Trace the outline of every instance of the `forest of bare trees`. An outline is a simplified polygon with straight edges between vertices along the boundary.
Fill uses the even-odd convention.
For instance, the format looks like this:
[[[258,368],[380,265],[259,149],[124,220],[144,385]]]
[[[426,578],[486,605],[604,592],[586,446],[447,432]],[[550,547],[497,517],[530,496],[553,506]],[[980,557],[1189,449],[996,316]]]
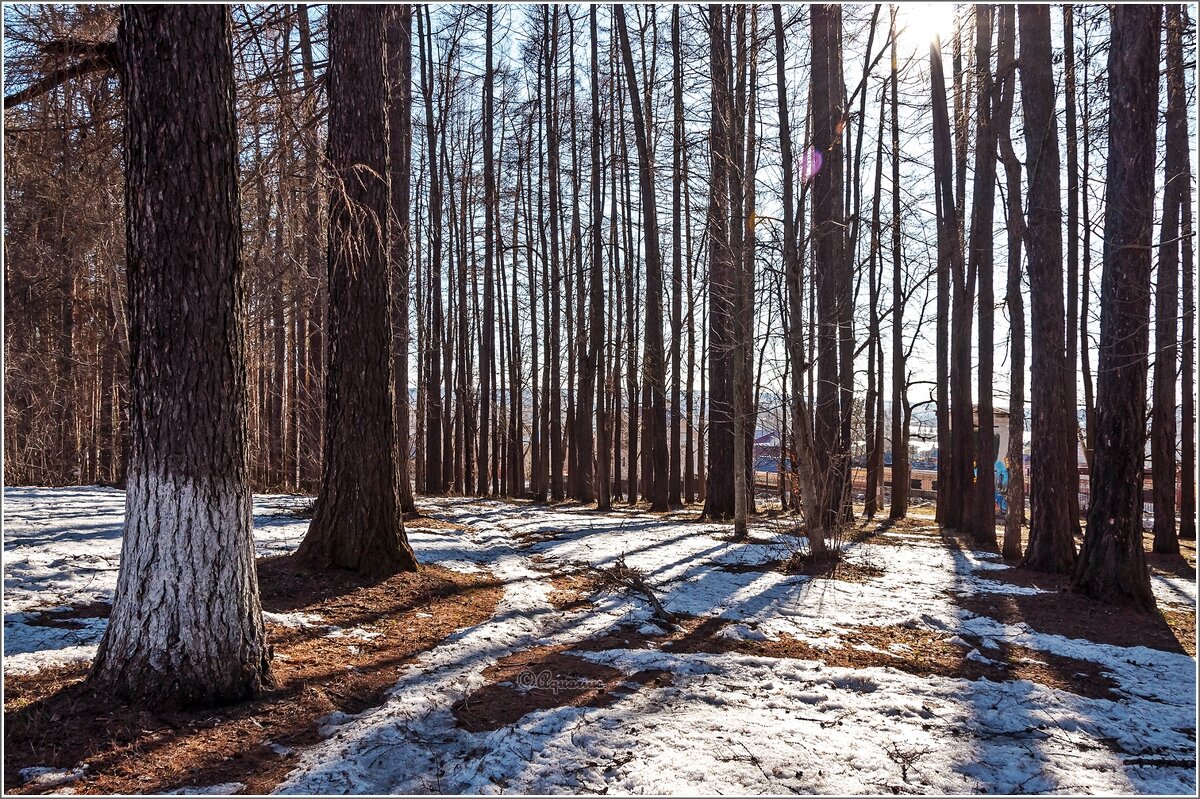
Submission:
[[[316,495],[312,523],[298,556],[314,566],[383,575],[417,569],[403,524],[428,495],[516,498],[672,511],[732,522],[739,539],[765,510],[785,512],[819,555],[860,517],[904,518],[916,502],[936,501],[937,521],[1036,570],[1073,576],[1074,590],[1113,603],[1153,608],[1142,537],[1167,554],[1195,535],[1195,280],[1190,153],[1195,149],[1195,30],[1188,6],[957,6],[952,23],[914,5],[500,6],[320,6],[274,4],[147,11],[131,6],[5,6],[5,484],[125,486],[131,507],[116,603],[95,674],[121,691],[208,701],[251,693],[270,681],[246,527],[250,491]],[[179,623],[210,630],[173,688],[112,667],[113,657],[154,662],[152,629],[174,642]],[[190,587],[172,601],[210,609],[210,618],[166,613],[147,574]],[[202,552],[152,566],[138,554],[159,548]],[[192,539],[138,520],[175,512]]]

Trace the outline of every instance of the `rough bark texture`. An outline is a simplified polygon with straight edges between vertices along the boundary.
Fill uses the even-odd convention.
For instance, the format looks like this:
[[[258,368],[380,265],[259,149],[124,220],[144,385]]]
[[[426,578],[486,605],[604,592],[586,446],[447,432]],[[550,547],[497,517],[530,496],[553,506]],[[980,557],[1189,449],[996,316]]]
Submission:
[[[329,360],[326,389],[326,457],[312,522],[296,556],[318,567],[341,567],[377,576],[416,569],[416,562],[403,530],[396,459],[391,314],[387,246],[390,225],[388,180],[387,89],[383,43],[384,6],[331,6],[329,17],[330,42],[328,155],[333,178],[328,247],[330,297],[329,318]]]
[[[1068,386],[1075,376],[1067,373],[1064,331],[1062,224],[1058,139],[1048,6],[1023,5],[1019,8],[1020,78],[1026,143],[1028,180],[1026,247],[1030,288],[1032,338],[1030,404],[1032,441],[1030,487],[1031,510],[1029,540],[1024,566],[1048,572],[1069,573],[1075,564],[1074,535],[1078,529],[1078,470],[1076,460],[1075,422]]]
[[[252,697],[271,681],[255,570],[245,432],[247,405],[242,272],[230,12],[222,6],[128,6],[123,7],[119,45],[124,65],[127,243],[131,331],[131,444],[122,557],[112,612],[91,673],[95,682],[123,697],[146,703],[216,704]]]
[[[821,157],[821,165],[812,182],[812,235],[814,242],[814,268],[817,297],[817,394],[815,412],[815,447],[818,465],[819,509],[826,530],[837,526],[846,482],[849,453],[842,444],[842,371],[839,367],[839,330],[842,322],[843,284],[850,277],[846,254],[846,224],[843,193],[844,153],[840,145],[840,131],[845,109],[845,89],[842,76],[841,6],[813,5],[811,16],[813,51],[813,148]]]
[[[1151,247],[1154,212],[1155,136],[1158,97],[1161,6],[1115,6],[1108,63],[1110,104],[1100,340],[1098,349],[1097,424],[1094,458],[1095,467],[1086,533],[1071,589],[1096,599],[1151,610],[1155,605],[1142,543],[1142,487],[1152,259]]]

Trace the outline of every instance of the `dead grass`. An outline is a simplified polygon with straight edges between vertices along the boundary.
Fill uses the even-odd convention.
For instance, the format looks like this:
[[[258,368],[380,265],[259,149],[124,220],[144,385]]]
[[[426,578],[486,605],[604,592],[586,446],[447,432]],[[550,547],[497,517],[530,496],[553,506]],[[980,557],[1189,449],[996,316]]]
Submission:
[[[556,609],[562,611],[572,610],[591,605],[590,598],[603,586],[603,582],[596,573],[582,571],[559,572],[552,575],[550,579],[552,589],[548,595],[548,601]]]
[[[979,638],[963,632],[958,635],[968,646],[949,641],[950,633],[898,626],[861,626],[838,632],[841,646],[819,646],[783,634],[771,640],[749,640],[721,635],[730,619],[686,619],[680,632],[655,636],[642,635],[632,628],[622,628],[574,646],[575,651],[660,647],[665,652],[718,654],[731,652],[762,657],[816,660],[831,666],[856,669],[888,666],[918,676],[935,676],[973,680],[984,679],[995,681],[1026,680],[1089,697],[1120,698],[1113,690],[1117,684],[1094,662],[1051,654],[1001,642],[990,648]],[[985,659],[966,657],[975,648]]]
[[[617,669],[570,655],[564,646],[538,648],[504,657],[482,672],[488,683],[473,691],[453,708],[458,726],[472,732],[494,730],[514,723],[531,712],[559,707],[607,707],[645,687],[659,687],[671,683],[672,674],[659,670],[643,670],[627,676]]]
[[[295,748],[318,740],[317,720],[335,710],[354,714],[380,703],[407,663],[455,631],[491,617],[503,590],[489,574],[460,574],[435,566],[373,583],[349,572],[310,572],[284,556],[258,562],[264,609],[276,612],[301,611],[322,616],[323,624],[378,633],[373,638],[327,637],[328,627],[291,628],[268,624],[267,633],[275,652],[273,671],[279,686],[257,700],[206,711],[149,712],[135,709],[95,691],[84,681],[85,667],[44,670],[34,675],[5,677],[5,791],[11,793],[47,791],[18,784],[17,770],[28,766],[87,767],[85,775],[69,787],[82,793],[158,793],[180,787],[239,781],[248,793],[267,793],[295,766]]]

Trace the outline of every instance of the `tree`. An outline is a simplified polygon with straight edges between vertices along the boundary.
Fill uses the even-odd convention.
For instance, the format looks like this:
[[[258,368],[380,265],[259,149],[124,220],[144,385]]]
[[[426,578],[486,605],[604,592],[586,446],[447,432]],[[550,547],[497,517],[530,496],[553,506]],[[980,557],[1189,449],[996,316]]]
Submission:
[[[632,112],[639,167],[639,183],[643,222],[644,248],[646,268],[646,313],[644,374],[650,389],[650,404],[647,417],[650,428],[652,474],[651,495],[651,511],[668,511],[668,484],[669,474],[665,398],[665,366],[663,348],[662,291],[662,267],[652,162],[642,101],[639,94],[623,7],[617,4],[614,9]]]
[[[976,5],[976,41],[977,121],[975,147],[976,169],[973,187],[973,201],[969,258],[973,263],[967,272],[977,275],[979,316],[978,337],[978,431],[975,449],[976,472],[974,488],[974,506],[969,516],[975,541],[991,549],[996,548],[995,515],[995,458],[992,387],[993,371],[994,298],[993,293],[993,222],[996,174],[996,138],[991,124],[993,92],[990,64],[991,58],[993,18],[991,5]]]
[[[412,6],[397,5],[388,8],[385,32],[389,78],[388,87],[389,145],[392,228],[389,246],[394,304],[395,363],[394,367],[398,477],[402,513],[416,513],[410,476],[410,405],[408,384],[409,358],[409,287],[411,267],[411,195],[410,191],[412,138],[411,129]]]
[[[297,552],[297,559],[322,568],[334,566],[379,576],[418,568],[407,541],[401,517],[396,449],[390,292],[387,253],[391,218],[389,214],[387,83],[382,37],[386,10],[383,6],[332,6],[329,16],[329,125],[328,152],[333,181],[329,228],[329,358],[326,393],[326,455],[311,525]]]
[[[707,484],[703,517],[715,519],[729,519],[734,513],[733,457],[734,447],[732,423],[733,397],[732,373],[733,321],[736,300],[732,285],[733,254],[730,248],[730,207],[729,186],[731,157],[729,128],[732,122],[733,104],[730,89],[732,68],[729,52],[729,27],[725,8],[720,4],[711,4],[707,10],[710,52],[711,107],[709,200],[707,218],[709,305],[708,380],[708,455]]]
[[[668,492],[668,504],[675,508],[681,507],[683,486],[682,466],[680,401],[683,273],[683,218],[682,209],[684,142],[685,128],[683,116],[683,57],[682,53],[680,7],[672,6],[671,26],[673,109],[672,142],[673,160],[672,183],[672,272],[671,317],[672,341],[670,354],[672,378],[671,391],[670,470]]]
[[[803,374],[805,367],[803,325],[803,267],[798,249],[795,212],[794,179],[795,166],[792,146],[785,72],[786,67],[785,36],[781,6],[773,3],[772,12],[774,24],[777,91],[783,189],[783,205],[784,265],[786,272],[788,307],[787,341],[791,374],[791,403],[794,470],[804,509],[810,549],[819,556],[824,550],[824,518],[818,511],[820,504],[816,458],[813,448],[811,411],[806,401],[803,386]]]
[[[421,61],[421,80],[425,111],[426,145],[428,152],[428,174],[430,227],[430,279],[428,283],[431,308],[427,340],[426,391],[425,494],[441,494],[446,488],[444,457],[442,372],[443,296],[441,280],[443,220],[442,184],[439,177],[441,161],[439,134],[434,115],[434,72],[431,24],[427,5],[417,13]]]
[[[1110,103],[1102,285],[1101,330],[1098,357],[1097,416],[1092,493],[1083,545],[1073,578],[1072,590],[1103,601],[1125,604],[1148,611],[1155,607],[1142,541],[1142,488],[1152,260],[1151,247],[1154,212],[1154,187],[1161,6],[1114,6],[1108,64]]]
[[[486,496],[491,488],[488,460],[492,394],[491,375],[495,357],[495,291],[494,287],[495,259],[495,229],[497,198],[493,145],[494,129],[493,12],[493,5],[485,6],[485,66],[483,84],[483,116],[481,122],[483,128],[484,204],[485,229],[484,238],[484,309],[479,342],[480,371],[479,376],[479,425],[477,455],[477,494]]]
[[[589,336],[587,353],[581,360],[579,422],[581,426],[579,464],[581,471],[579,481],[580,501],[591,501],[594,482],[598,510],[609,510],[611,506],[609,474],[608,428],[603,377],[597,382],[595,376],[602,363],[604,342],[603,239],[603,183],[601,172],[602,124],[600,110],[598,39],[596,6],[589,6],[589,25],[591,49],[591,160],[590,164],[591,210],[591,260],[589,272]],[[599,447],[593,448],[591,420],[593,392],[595,396],[595,424]],[[593,450],[597,461],[599,480],[593,480]]]
[[[896,31],[896,10],[894,5],[891,14],[891,61],[890,80],[891,96],[892,204],[891,241],[893,276],[892,287],[892,343],[891,442],[892,453],[890,519],[895,520],[907,517],[909,484],[908,431],[904,411],[907,401],[905,394],[906,380],[905,351],[903,343],[903,318],[905,303],[903,284],[900,184],[900,161],[897,40]]]
[[[272,682],[256,578],[246,454],[246,379],[243,292],[230,11],[222,6],[129,6],[123,6],[119,49],[123,67],[127,232],[131,333],[131,445],[122,555],[112,613],[92,667],[91,680],[108,690],[138,702],[210,705],[252,697]]]
[[[1177,6],[1168,6],[1166,15],[1167,35],[1167,97],[1164,192],[1155,299],[1155,337],[1151,423],[1151,451],[1153,486],[1153,552],[1178,555],[1179,547],[1176,525],[1176,382],[1178,359],[1178,305],[1180,246],[1179,234],[1183,195],[1190,177],[1186,163],[1188,150],[1187,107],[1184,76],[1181,14]]]
[[[1022,554],[1022,532],[1025,505],[1024,476],[1025,389],[1024,384],[1026,331],[1021,269],[1021,251],[1025,228],[1023,205],[1021,197],[1021,163],[1013,148],[1011,129],[1016,88],[1016,67],[1015,44],[1016,12],[1012,5],[999,8],[997,73],[1000,77],[994,125],[997,133],[999,156],[1004,165],[1006,195],[1007,264],[1006,299],[1010,322],[1010,381],[1008,465],[1009,481],[1006,496],[1008,505],[1002,551],[1006,558],[1019,558]]]
[[[1068,382],[1075,378],[1068,373],[1065,349],[1059,152],[1048,6],[1021,6],[1019,10],[1021,99],[1024,113],[1028,179],[1026,245],[1030,291],[1032,338],[1031,371],[1031,511],[1028,547],[1023,564],[1030,569],[1069,574],[1075,563],[1074,535],[1078,529],[1078,481],[1074,413],[1069,404]]]
[[[813,149],[820,155],[821,165],[812,181],[812,236],[814,244],[814,269],[817,298],[817,394],[815,412],[815,447],[820,491],[817,510],[823,517],[823,527],[828,530],[838,526],[848,481],[849,452],[842,434],[842,416],[850,410],[841,406],[844,370],[839,367],[839,338],[843,321],[844,285],[852,279],[849,261],[846,255],[846,225],[843,191],[843,151],[839,149],[841,127],[845,109],[845,89],[842,73],[842,52],[841,45],[842,11],[840,6],[820,4],[811,7],[811,23],[813,50]]]

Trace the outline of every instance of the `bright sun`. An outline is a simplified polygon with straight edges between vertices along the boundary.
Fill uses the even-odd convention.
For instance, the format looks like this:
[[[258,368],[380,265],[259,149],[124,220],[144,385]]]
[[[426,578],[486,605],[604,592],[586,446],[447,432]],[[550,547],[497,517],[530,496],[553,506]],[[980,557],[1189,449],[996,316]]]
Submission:
[[[914,49],[927,48],[936,38],[944,42],[953,34],[955,27],[955,4],[951,3],[935,2],[931,3],[903,3],[898,5],[898,15],[897,22],[899,41]]]

